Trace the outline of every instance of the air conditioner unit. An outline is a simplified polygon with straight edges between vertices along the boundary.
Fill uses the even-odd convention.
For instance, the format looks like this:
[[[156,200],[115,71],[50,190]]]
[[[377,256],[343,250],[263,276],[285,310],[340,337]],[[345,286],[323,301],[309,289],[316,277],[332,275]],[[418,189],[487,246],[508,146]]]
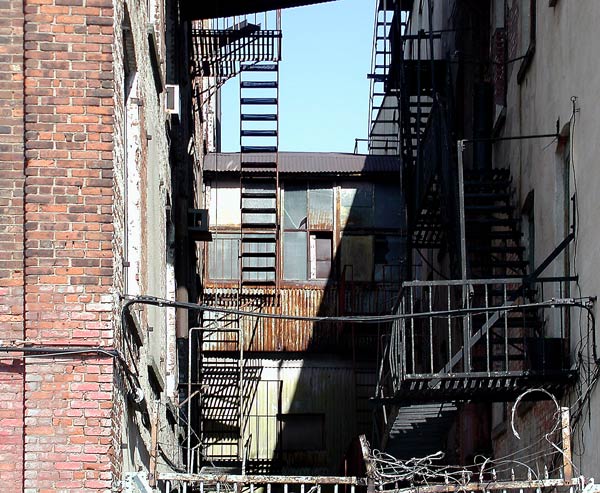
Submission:
[[[210,241],[212,237],[209,231],[209,218],[207,209],[188,209],[188,231],[191,238],[196,241]]]
[[[173,114],[179,116],[181,111],[180,96],[180,90],[179,85],[167,84],[165,94],[165,109],[168,114]]]

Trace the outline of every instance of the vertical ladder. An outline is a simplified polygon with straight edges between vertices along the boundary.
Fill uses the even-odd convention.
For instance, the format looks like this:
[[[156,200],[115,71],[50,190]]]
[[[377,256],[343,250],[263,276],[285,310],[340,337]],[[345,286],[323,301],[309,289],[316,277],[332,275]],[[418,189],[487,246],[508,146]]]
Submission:
[[[378,0],[376,5],[374,25],[373,43],[371,59],[371,71],[368,75],[370,82],[369,115],[369,154],[397,154],[398,143],[397,112],[398,103],[388,87],[389,68],[391,63],[391,43],[390,36],[393,28],[394,14],[393,2],[389,0]]]
[[[278,287],[277,263],[279,247],[278,214],[278,187],[279,183],[278,162],[279,129],[278,116],[279,88],[279,62],[260,62],[243,66],[240,76],[240,171],[241,207],[240,290],[247,286],[258,285]]]

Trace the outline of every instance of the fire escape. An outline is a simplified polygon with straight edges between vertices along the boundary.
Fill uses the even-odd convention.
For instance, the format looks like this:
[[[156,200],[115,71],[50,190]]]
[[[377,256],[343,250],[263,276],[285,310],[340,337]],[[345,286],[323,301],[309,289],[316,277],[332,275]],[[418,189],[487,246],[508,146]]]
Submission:
[[[575,277],[569,275],[544,277],[544,273],[573,238],[573,230],[545,261],[538,265],[530,265],[524,242],[523,221],[513,201],[512,181],[509,169],[494,169],[473,159],[468,169],[463,162],[463,148],[457,144],[453,103],[452,74],[449,62],[440,58],[441,49],[435,49],[442,33],[431,28],[408,34],[410,21],[399,5],[395,5],[395,24],[388,32],[401,34],[391,44],[392,60],[386,80],[386,93],[398,95],[398,137],[405,170],[405,194],[408,205],[410,248],[413,253],[432,251],[447,258],[448,279],[404,281],[397,311],[399,317],[385,338],[385,350],[380,367],[376,401],[384,407],[383,420],[395,416],[382,424],[390,437],[398,437],[403,444],[396,454],[408,458],[434,452],[442,446],[440,440],[429,444],[424,436],[444,436],[461,402],[505,402],[514,400],[527,389],[541,388],[559,397],[576,380],[576,372],[569,358],[569,342],[572,312],[583,308],[569,297]],[[376,119],[371,128],[373,146],[379,136]]]
[[[213,92],[229,79],[239,76],[240,104],[240,199],[241,221],[239,240],[238,288],[224,296],[204,293],[204,302],[217,306],[238,309],[249,309],[256,288],[270,288],[272,298],[278,286],[277,266],[279,245],[278,236],[278,133],[279,67],[281,44],[281,17],[279,10],[212,19],[210,29],[193,29],[194,55],[193,65],[196,75],[207,80]],[[190,472],[206,471],[207,462],[220,471],[243,472],[254,457],[250,457],[251,438],[248,433],[248,412],[257,379],[250,361],[243,353],[248,344],[243,338],[242,316],[204,312],[199,326],[190,331],[190,355],[196,355],[189,368],[190,378],[194,380],[189,392],[190,406],[197,409],[195,420],[196,437],[188,436],[189,441],[197,447],[197,459],[189,458]],[[220,15],[218,7],[210,15]],[[232,5],[223,5],[222,9],[229,9]]]

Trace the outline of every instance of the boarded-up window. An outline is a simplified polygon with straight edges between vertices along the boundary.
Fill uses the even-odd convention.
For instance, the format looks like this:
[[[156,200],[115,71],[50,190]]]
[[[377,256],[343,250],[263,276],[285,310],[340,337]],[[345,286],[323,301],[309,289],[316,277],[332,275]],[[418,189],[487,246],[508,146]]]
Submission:
[[[281,423],[282,443],[282,448],[284,452],[303,451],[316,451],[325,449],[325,416],[322,414],[282,414],[279,418]]]
[[[346,235],[342,237],[341,246],[341,263],[340,268],[344,270],[344,275],[346,280],[361,281],[371,281],[373,273],[373,235]]]
[[[229,280],[239,278],[239,234],[227,233],[218,233],[209,244],[208,253],[208,274],[210,279]]]
[[[307,258],[308,240],[307,233],[300,231],[289,231],[283,233],[284,267],[283,278],[286,280],[307,280]]]
[[[401,280],[402,266],[404,255],[405,243],[402,237],[398,236],[377,236],[375,239],[374,264],[374,280],[380,282],[398,282]]]

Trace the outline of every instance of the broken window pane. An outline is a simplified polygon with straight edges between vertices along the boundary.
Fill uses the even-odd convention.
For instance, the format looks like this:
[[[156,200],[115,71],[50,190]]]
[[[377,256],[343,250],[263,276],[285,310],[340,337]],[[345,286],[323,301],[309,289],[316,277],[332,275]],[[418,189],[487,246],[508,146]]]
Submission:
[[[284,270],[283,277],[286,280],[307,280],[307,233],[300,231],[298,232],[284,232],[283,237]]]
[[[319,186],[311,185],[309,192],[309,225],[310,229],[329,230],[333,229],[333,190],[331,187],[327,188]]]
[[[307,192],[305,184],[286,184],[284,192],[284,229],[306,229],[307,225]]]
[[[399,282],[401,279],[402,266],[404,255],[405,243],[403,237],[397,236],[379,236],[375,238],[374,264],[374,280],[381,282]]]
[[[219,233],[214,236],[213,241],[209,243],[208,254],[208,274],[210,279],[216,279],[227,280],[239,278],[239,234],[225,233]]]

